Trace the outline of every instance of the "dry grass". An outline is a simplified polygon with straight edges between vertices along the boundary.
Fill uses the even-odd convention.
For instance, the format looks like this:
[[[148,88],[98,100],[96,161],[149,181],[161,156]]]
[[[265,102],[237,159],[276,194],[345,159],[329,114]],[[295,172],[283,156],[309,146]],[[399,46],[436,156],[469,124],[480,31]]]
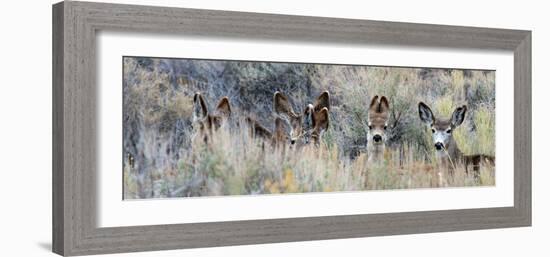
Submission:
[[[142,190],[154,192],[154,197],[176,197],[294,193],[397,189],[494,185],[494,168],[482,166],[480,179],[476,179],[471,172],[467,175],[462,164],[456,164],[457,168],[452,174],[434,163],[417,160],[413,148],[405,148],[404,153],[397,150],[388,150],[385,154],[385,160],[380,164],[368,163],[366,154],[362,153],[354,159],[342,158],[337,146],[329,148],[324,141],[319,147],[307,146],[297,149],[288,146],[273,148],[259,139],[251,139],[245,132],[221,129],[210,138],[210,144],[205,144],[200,137],[195,137],[190,147],[184,150],[183,158],[179,159],[176,170],[169,169],[154,172],[150,179]],[[134,174],[135,170],[126,167],[124,171],[125,185],[125,197],[128,199],[140,197]]]

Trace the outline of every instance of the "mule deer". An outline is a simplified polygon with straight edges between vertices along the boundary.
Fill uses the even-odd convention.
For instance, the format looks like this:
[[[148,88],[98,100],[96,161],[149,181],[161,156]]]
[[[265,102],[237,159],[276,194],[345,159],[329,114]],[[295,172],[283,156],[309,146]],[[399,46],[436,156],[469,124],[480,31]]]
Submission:
[[[319,95],[314,104],[307,104],[302,113],[297,114],[292,107],[288,97],[278,91],[273,95],[274,110],[277,114],[282,116],[290,126],[290,132],[288,136],[292,145],[298,142],[308,145],[311,140],[317,145],[319,145],[322,134],[328,129],[329,123],[329,119],[330,99],[328,91],[325,91]]]
[[[368,123],[367,142],[367,146],[368,158],[370,162],[375,161],[382,161],[384,157],[385,145],[387,138],[386,132],[387,132],[389,116],[389,103],[388,99],[384,95],[379,98],[378,94],[372,98],[370,104],[368,114]]]
[[[208,138],[211,137],[212,133],[224,126],[226,126],[232,114],[232,109],[228,98],[226,97],[221,98],[217,105],[215,114],[211,114],[208,110],[207,104],[204,98],[200,93],[196,93],[194,97],[192,122],[195,129],[196,126],[198,134],[202,136],[205,142],[208,142]],[[275,120],[275,127],[273,133],[268,129],[263,126],[256,120],[248,116],[244,120],[249,133],[248,136],[255,138],[260,138],[264,140],[269,141],[271,145],[279,145],[281,141],[286,140],[283,121],[278,116]],[[239,123],[236,123],[237,127],[241,127]]]
[[[222,97],[218,103],[216,109],[215,114],[211,114],[208,109],[208,107],[204,98],[200,93],[195,93],[193,100],[193,106],[192,123],[195,130],[202,136],[204,141],[208,143],[208,139],[214,131],[220,128],[226,124],[231,116],[231,108],[228,97]]]
[[[467,109],[466,105],[456,108],[449,119],[436,119],[431,109],[424,103],[420,101],[418,108],[420,119],[431,129],[434,146],[436,150],[436,155],[440,163],[442,163],[446,166],[452,168],[451,171],[455,169],[458,163],[463,163],[468,173],[468,165],[472,165],[474,170],[474,176],[479,178],[479,171],[480,165],[484,163],[494,165],[494,157],[482,154],[466,155],[460,150],[453,136],[453,131],[463,123]]]

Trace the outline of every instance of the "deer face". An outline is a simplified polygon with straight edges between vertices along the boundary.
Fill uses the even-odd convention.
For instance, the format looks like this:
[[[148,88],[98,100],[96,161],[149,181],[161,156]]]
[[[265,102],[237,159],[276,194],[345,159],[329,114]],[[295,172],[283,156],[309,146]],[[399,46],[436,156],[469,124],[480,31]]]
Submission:
[[[303,120],[301,116],[293,114],[288,114],[287,119],[290,125],[290,130],[289,134],[290,142],[291,144],[295,144],[303,135]]]
[[[329,119],[328,120],[329,102],[329,95],[327,91],[323,92],[317,99],[315,103],[306,105],[303,112],[301,114],[297,114],[293,109],[288,98],[280,92],[278,90],[274,95],[274,109],[276,113],[284,118],[290,126],[289,138],[291,145],[300,142],[304,144],[309,144],[312,140],[318,145],[322,133],[328,129]]]
[[[368,130],[367,137],[368,143],[377,146],[384,145],[387,138],[386,134],[389,115],[389,103],[388,99],[384,96],[381,97],[375,96],[371,101],[368,114]]]
[[[231,115],[231,109],[228,97],[223,97],[219,102],[217,106],[214,114],[210,114],[205,100],[203,96],[199,93],[194,94],[193,102],[192,125],[195,130],[196,130],[201,134],[205,136],[205,142],[207,139],[207,134],[212,132],[220,128],[225,125],[228,121]]]
[[[466,105],[456,108],[449,119],[439,119],[435,118],[431,109],[427,105],[422,102],[420,102],[418,106],[420,119],[430,128],[432,135],[434,146],[437,151],[446,151],[449,147],[450,143],[454,141],[453,136],[453,132],[455,128],[462,124],[464,120],[467,109]]]

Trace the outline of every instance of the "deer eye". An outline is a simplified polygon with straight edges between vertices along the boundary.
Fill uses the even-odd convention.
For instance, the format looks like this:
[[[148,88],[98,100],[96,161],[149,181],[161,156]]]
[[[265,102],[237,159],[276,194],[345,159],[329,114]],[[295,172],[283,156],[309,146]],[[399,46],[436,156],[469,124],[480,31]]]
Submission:
[[[387,125],[385,125],[384,128],[384,130],[387,130]]]
[[[435,134],[436,130],[432,128],[431,130],[433,134],[434,132]]]
[[[453,131],[450,129],[449,129],[445,132],[449,134]]]
[[[369,130],[372,130],[373,126],[372,125],[368,125]]]

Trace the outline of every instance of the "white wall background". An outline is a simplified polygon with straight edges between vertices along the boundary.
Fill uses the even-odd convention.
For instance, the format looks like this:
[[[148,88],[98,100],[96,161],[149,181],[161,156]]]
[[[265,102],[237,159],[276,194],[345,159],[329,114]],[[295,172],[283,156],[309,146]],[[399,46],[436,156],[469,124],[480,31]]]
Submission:
[[[391,256],[512,256],[516,255],[537,256],[550,256],[550,250],[547,244],[550,237],[550,176],[545,162],[549,140],[545,134],[550,123],[546,113],[549,108],[550,81],[546,69],[550,68],[550,27],[548,23],[548,8],[544,1],[489,1],[463,0],[444,3],[440,1],[416,0],[353,1],[349,0],[327,1],[266,0],[262,1],[244,0],[221,0],[157,1],[137,0],[115,1],[110,2],[152,3],[197,8],[321,16],[428,23],[524,29],[533,30],[533,227],[522,228],[351,239],[184,250],[126,254],[117,256],[331,256],[339,255],[352,256],[378,255]],[[50,253],[51,241],[51,6],[54,1],[10,1],[2,4],[0,16],[1,35],[0,42],[0,197],[1,201],[0,218],[0,256],[54,256]]]

